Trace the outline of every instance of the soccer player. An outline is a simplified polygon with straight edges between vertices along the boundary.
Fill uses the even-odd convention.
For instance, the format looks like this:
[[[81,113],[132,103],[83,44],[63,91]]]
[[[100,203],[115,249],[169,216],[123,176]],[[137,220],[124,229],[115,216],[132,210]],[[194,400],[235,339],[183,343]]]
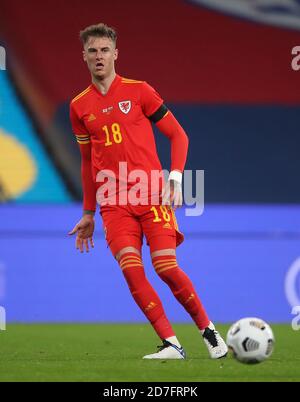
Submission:
[[[141,253],[142,242],[144,234],[150,249],[152,262],[157,274],[170,288],[176,298],[190,315],[199,329],[211,357],[215,359],[227,356],[227,346],[209,319],[190,279],[179,267],[176,258],[176,248],[183,240],[183,235],[179,232],[173,210],[182,205],[181,181],[188,149],[188,139],[183,129],[165,105],[159,94],[146,82],[123,78],[115,73],[115,62],[119,56],[116,46],[116,32],[102,23],[85,28],[80,34],[83,45],[83,57],[91,74],[91,85],[72,100],[70,107],[70,117],[74,133],[79,144],[82,159],[83,215],[70,234],[76,234],[76,249],[89,251],[89,246],[93,247],[94,215],[96,208],[96,197],[99,204],[107,242],[121,269],[133,298],[163,342],[156,353],[144,356],[145,359],[184,359],[186,355],[165,313],[160,299],[145,275]],[[152,202],[155,190],[148,192],[153,172],[162,170],[157,153],[152,127],[153,122],[161,132],[168,137],[171,143],[171,171],[166,184],[162,187],[162,180],[158,179],[159,202]],[[142,172],[139,184],[128,180],[130,176]]]

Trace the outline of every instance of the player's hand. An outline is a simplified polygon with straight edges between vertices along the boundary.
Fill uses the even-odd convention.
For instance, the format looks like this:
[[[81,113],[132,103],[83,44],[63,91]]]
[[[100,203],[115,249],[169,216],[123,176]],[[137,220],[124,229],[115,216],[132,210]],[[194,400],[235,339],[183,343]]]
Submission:
[[[79,249],[82,254],[84,251],[89,252],[89,243],[92,248],[94,248],[93,235],[95,223],[94,224],[94,219],[93,215],[84,215],[81,219],[75,226],[75,227],[67,234],[72,235],[76,234],[76,239],[75,241],[76,249]]]
[[[181,183],[178,182],[174,180],[168,180],[164,187],[162,194],[162,205],[168,205],[172,206],[172,204],[175,211],[177,207],[181,207],[183,202],[182,189]]]

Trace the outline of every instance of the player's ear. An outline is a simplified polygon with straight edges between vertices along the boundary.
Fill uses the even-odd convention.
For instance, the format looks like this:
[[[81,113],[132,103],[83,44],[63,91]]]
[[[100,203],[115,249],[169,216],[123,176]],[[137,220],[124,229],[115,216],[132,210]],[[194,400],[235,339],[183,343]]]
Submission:
[[[115,49],[114,54],[114,60],[117,60],[118,56],[118,52],[119,54],[118,49]]]
[[[82,51],[83,59],[85,62],[87,61],[86,54],[85,50]]]

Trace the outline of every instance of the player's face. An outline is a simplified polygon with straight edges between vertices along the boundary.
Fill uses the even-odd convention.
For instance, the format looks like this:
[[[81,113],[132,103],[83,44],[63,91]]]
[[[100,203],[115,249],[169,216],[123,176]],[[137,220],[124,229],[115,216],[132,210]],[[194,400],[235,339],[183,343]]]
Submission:
[[[111,39],[103,37],[90,37],[84,47],[83,56],[92,75],[97,79],[103,79],[111,74],[114,70],[114,63],[118,56],[118,50],[114,48],[116,47]]]

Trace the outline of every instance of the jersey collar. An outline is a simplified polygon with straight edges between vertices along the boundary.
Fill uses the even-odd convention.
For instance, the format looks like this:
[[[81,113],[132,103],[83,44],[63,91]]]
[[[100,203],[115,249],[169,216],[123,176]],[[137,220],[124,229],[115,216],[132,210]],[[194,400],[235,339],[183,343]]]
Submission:
[[[93,82],[92,85],[92,86],[97,93],[102,97],[105,98],[111,95],[113,95],[112,94],[120,81],[121,81],[121,75],[120,77],[117,73],[116,76],[110,86],[106,94],[104,96],[98,88]]]

